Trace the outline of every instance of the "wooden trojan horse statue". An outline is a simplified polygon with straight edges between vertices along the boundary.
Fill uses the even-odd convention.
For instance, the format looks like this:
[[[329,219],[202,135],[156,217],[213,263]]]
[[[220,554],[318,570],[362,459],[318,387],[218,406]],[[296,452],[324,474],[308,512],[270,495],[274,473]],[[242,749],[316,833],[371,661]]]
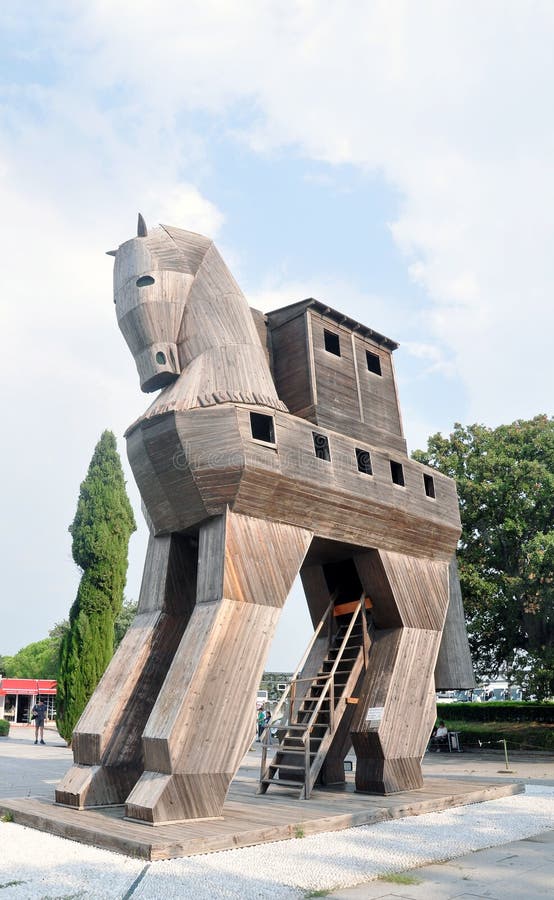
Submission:
[[[377,792],[415,788],[422,784],[420,763],[435,717],[435,670],[446,618],[447,626],[437,670],[440,688],[472,684],[457,577],[453,560],[460,527],[455,485],[449,478],[407,459],[392,365],[393,341],[311,299],[265,315],[252,310],[212,242],[200,235],[165,226],[148,232],[141,216],[137,235],[113,252],[117,321],[134,357],[143,392],[161,391],[142,417],[127,430],[128,453],[151,531],[137,615],[76,727],[73,738],[74,764],[55,793],[57,802],[81,808],[125,803],[127,816],[152,824],[221,815],[225,794],[251,741],[256,694],[280,611],[300,570],[314,627],[331,598],[362,590],[372,597],[375,632],[347,736],[328,763],[336,766],[352,742],[357,753],[357,789]]]

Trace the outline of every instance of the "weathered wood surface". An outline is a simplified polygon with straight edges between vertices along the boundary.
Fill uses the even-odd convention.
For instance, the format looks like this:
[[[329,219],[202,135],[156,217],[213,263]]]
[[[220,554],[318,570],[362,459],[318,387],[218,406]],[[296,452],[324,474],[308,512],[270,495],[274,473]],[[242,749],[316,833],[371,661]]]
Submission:
[[[351,775],[346,790],[317,789],[309,802],[299,801],[285,791],[277,795],[255,796],[253,779],[239,776],[233,783],[223,807],[221,818],[147,828],[143,825],[124,819],[124,806],[80,811],[54,804],[46,800],[29,798],[0,800],[0,810],[11,813],[16,823],[80,842],[148,860],[175,858],[295,838],[299,832],[307,835],[340,830],[351,827],[422,814],[489,800],[522,792],[525,785],[515,783],[495,784],[444,779],[426,779],[423,788],[415,792],[403,792],[384,798],[354,793]]]
[[[144,770],[142,735],[148,719],[188,622],[195,602],[195,565],[189,539],[176,535],[158,538],[150,537],[137,614],[96,689],[93,703],[89,703],[75,728],[72,742],[75,765],[66,775],[56,790],[58,802],[79,807],[109,803],[122,803]]]
[[[465,620],[461,590],[456,559],[454,556],[449,565],[449,603],[439,653],[435,670],[435,685],[437,690],[446,690],[460,688],[474,688],[475,684]]]
[[[251,740],[256,694],[279,615],[310,542],[312,533],[294,527],[228,513],[210,521],[200,531],[195,606],[142,735],[145,770],[127,798],[127,816],[149,822],[170,821],[219,815],[227,789]],[[274,564],[266,565],[268,555]]]
[[[434,673],[448,601],[448,567],[446,563],[412,558],[380,550],[355,556],[355,561],[364,590],[371,584],[372,614],[376,628],[368,669],[362,685],[352,724],[352,739],[357,758],[356,783],[357,789],[385,793],[422,786],[421,762],[436,715]]]
[[[141,424],[130,433],[128,448],[131,465],[157,534],[190,529],[208,516],[222,514],[228,504],[234,511],[308,528],[318,536],[366,547],[380,547],[416,555],[451,560],[461,528],[454,482],[433,470],[436,498],[426,497],[422,473],[432,471],[406,458],[402,460],[406,487],[395,485],[391,479],[390,453],[369,446],[374,474],[369,476],[358,471],[356,456],[357,440],[328,431],[331,461],[315,458],[311,424],[277,411],[274,416],[275,446],[252,439],[250,428],[250,410],[264,412],[264,408],[224,406],[169,414]]]
[[[359,693],[357,706],[344,703],[345,729],[329,746],[329,771],[338,769],[348,741],[347,718],[359,753],[359,788],[398,791],[421,784],[420,760],[433,718],[432,678],[449,597],[447,572],[461,529],[454,482],[407,458],[392,360],[395,342],[312,299],[265,315],[252,310],[212,242],[199,235],[164,226],[150,233],[140,220],[138,236],[119,247],[115,257],[114,292],[119,325],[133,355],[144,392],[163,389],[143,415],[127,430],[128,452],[151,532],[137,621],[127,635],[78,724],[74,738],[75,764],[57,790],[58,801],[77,807],[125,801],[128,816],[150,824],[219,815],[229,786],[251,737],[256,692],[278,616],[295,576],[301,570],[314,623],[333,594],[341,604],[358,599],[362,588],[372,597],[376,634],[364,679],[352,672],[351,692]],[[460,673],[466,663],[462,641],[449,656],[450,671]],[[379,728],[366,727],[369,707],[383,706]],[[453,628],[462,627],[452,573]],[[317,644],[305,668],[310,672],[327,649]],[[318,458],[316,442],[327,442],[329,459]],[[359,469],[359,454],[368,456],[372,466]]]
[[[290,411],[326,428],[378,446],[407,453],[399,407],[391,352],[397,345],[388,339],[360,326],[314,300],[308,300],[267,314],[271,343],[272,369],[279,394],[285,401]],[[325,350],[325,330],[337,336],[339,342],[340,356]],[[368,350],[379,358],[381,374],[377,375],[368,370],[366,355]],[[285,316],[290,309],[290,317]]]

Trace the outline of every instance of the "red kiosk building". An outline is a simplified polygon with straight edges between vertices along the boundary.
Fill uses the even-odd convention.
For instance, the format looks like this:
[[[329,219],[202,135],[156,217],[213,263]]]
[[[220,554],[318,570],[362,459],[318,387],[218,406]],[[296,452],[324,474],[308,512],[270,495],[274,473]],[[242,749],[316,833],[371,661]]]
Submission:
[[[12,724],[29,724],[31,720],[31,711],[39,695],[47,705],[47,719],[55,719],[55,701],[57,685],[56,680],[42,679],[0,678],[0,718],[4,718]]]

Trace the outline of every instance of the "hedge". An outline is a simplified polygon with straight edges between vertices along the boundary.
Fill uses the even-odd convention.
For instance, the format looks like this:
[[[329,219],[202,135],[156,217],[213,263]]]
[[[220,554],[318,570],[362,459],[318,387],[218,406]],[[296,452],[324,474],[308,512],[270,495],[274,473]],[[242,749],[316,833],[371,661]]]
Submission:
[[[455,719],[461,722],[536,722],[550,725],[554,724],[554,702],[536,702],[510,701],[494,702],[489,701],[477,703],[467,703],[437,704],[437,719]]]
[[[6,736],[9,734],[10,726],[10,722],[4,719],[0,719],[0,737]]]
[[[554,751],[554,726],[541,724],[500,722],[494,723],[468,723],[452,718],[444,720],[449,730],[459,732],[462,749],[480,747],[485,750],[503,750],[503,739],[507,742],[508,750]]]

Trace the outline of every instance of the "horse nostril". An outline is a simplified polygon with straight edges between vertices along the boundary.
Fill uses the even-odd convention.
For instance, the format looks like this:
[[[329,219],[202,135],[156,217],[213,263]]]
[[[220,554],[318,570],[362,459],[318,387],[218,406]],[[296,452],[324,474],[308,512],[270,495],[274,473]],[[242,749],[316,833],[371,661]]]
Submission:
[[[160,365],[162,365],[166,364],[166,357],[164,353],[160,351],[158,351],[155,356],[155,358],[156,362]]]

